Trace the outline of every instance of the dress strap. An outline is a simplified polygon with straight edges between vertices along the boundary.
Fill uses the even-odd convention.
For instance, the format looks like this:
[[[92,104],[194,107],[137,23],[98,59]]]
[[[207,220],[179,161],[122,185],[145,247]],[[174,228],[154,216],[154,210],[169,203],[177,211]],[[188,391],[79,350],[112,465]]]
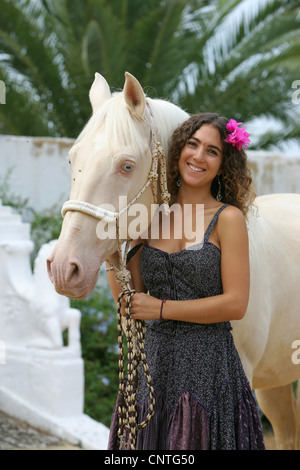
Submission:
[[[204,242],[207,242],[214,227],[218,219],[219,215],[224,209],[230,205],[231,204],[224,204],[224,205],[220,207],[213,217],[209,224],[204,236]]]
[[[142,245],[144,245],[144,243],[141,243],[135,246],[129,251],[127,255],[126,264],[130,261],[130,260],[137,252]]]

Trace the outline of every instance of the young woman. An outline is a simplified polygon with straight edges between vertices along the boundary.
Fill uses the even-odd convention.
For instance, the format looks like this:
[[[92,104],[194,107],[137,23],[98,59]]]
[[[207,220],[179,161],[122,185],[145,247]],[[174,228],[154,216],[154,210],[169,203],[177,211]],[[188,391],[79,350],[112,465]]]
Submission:
[[[184,217],[195,219],[197,204],[204,206],[204,237],[191,242],[182,230],[182,238],[176,237],[175,216],[171,216],[170,237],[164,238],[161,225],[160,237],[134,241],[128,257],[128,267],[131,271],[135,292],[131,302],[131,318],[145,321],[147,328],[145,340],[145,352],[155,392],[155,411],[149,425],[137,432],[136,449],[148,450],[253,449],[264,449],[262,429],[257,407],[233,341],[230,321],[242,319],[246,312],[249,294],[249,260],[247,231],[245,217],[254,196],[250,188],[251,179],[243,146],[247,146],[249,134],[235,121],[214,114],[206,113],[192,116],[175,131],[170,148],[168,167],[168,183],[172,196],[172,202],[181,205],[181,223],[184,228]],[[146,379],[140,370],[137,397],[139,423],[148,413],[149,397]],[[109,449],[119,449],[119,443],[117,434],[118,420],[116,408],[113,416],[109,444]],[[108,275],[113,295],[117,299],[120,289],[115,282],[114,275],[111,271]],[[183,211],[187,203],[192,211]]]

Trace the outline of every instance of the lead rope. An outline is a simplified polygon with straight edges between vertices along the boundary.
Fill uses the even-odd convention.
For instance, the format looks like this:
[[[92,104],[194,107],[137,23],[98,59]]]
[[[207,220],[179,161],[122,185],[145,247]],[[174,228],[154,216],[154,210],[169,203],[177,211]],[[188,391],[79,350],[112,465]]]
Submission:
[[[119,265],[110,265],[116,272],[116,282],[122,286],[122,291],[118,297],[117,310],[118,322],[119,386],[119,393],[117,402],[118,412],[118,436],[120,444],[118,449],[123,450],[127,450],[127,430],[131,450],[135,450],[137,431],[145,427],[149,424],[154,412],[155,402],[154,391],[144,348],[144,344],[146,329],[143,321],[131,319],[130,315],[131,299],[135,292],[130,286],[131,275],[129,270],[126,267],[127,254],[130,246],[130,241],[126,242],[123,260],[122,257],[122,249],[119,234],[119,219],[117,216],[116,223],[116,228],[118,239]],[[152,167],[148,179],[152,184],[152,189],[154,201],[157,204],[157,193],[156,182],[159,176],[157,171],[159,159],[160,165],[160,176],[161,198],[164,204],[164,209],[167,214],[169,210],[170,195],[167,190],[166,165],[163,150],[160,143],[156,142],[152,154]],[[138,382],[138,371],[140,363],[142,365],[149,391],[150,402],[148,414],[143,422],[137,423],[136,397]],[[125,388],[124,359],[124,344],[123,337],[124,329],[122,324],[121,303],[124,296],[126,296],[125,316],[125,333],[127,340],[127,382]],[[134,200],[138,199],[139,195],[144,190],[141,190]]]

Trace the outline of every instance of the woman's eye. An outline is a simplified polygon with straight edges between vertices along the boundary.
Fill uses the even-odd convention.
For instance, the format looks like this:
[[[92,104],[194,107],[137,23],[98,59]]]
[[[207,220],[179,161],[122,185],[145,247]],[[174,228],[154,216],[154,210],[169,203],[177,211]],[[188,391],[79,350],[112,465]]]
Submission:
[[[126,163],[122,166],[124,167],[122,168],[124,172],[130,172],[133,167],[133,164],[131,163]]]

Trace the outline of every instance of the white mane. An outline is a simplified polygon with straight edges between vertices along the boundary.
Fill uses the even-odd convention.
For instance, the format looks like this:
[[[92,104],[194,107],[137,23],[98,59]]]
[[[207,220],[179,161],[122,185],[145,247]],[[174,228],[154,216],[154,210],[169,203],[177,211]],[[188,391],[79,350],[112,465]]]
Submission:
[[[155,99],[147,98],[156,127],[158,130],[157,137],[160,141],[162,145],[166,155],[168,155],[169,141],[175,129],[185,120],[189,117],[188,113],[184,111],[174,104],[164,100],[160,99]]]
[[[97,138],[101,129],[105,128],[104,136],[106,145],[112,147],[115,142],[124,147],[131,147],[133,151],[140,155],[144,155],[145,149],[145,137],[141,131],[142,122],[133,118],[123,97],[123,92],[117,92],[112,95],[111,99],[107,100],[92,116],[78,137],[75,143],[78,143],[87,136],[90,139]],[[188,118],[188,114],[175,105],[167,101],[159,99],[151,99],[146,97],[150,110],[146,107],[143,123],[148,127],[154,125],[154,130],[156,137],[161,143],[167,156],[169,139],[176,127],[183,121]],[[149,143],[150,141],[150,131],[149,133]]]

